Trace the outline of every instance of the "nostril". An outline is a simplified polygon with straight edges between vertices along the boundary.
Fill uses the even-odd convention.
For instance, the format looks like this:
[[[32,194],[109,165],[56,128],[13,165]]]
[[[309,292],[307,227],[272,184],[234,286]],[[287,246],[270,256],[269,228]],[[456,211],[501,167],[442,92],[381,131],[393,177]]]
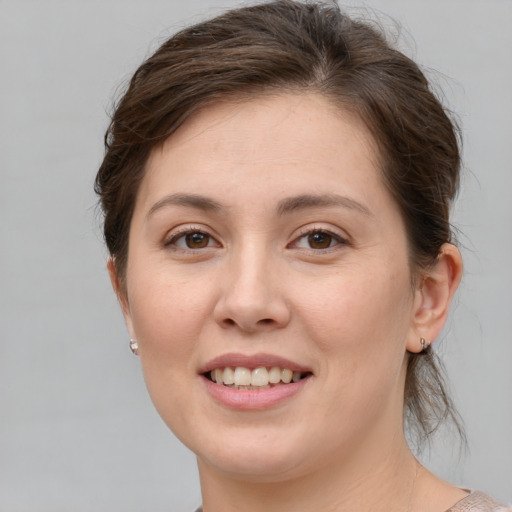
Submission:
[[[270,318],[264,318],[259,320],[254,324],[252,324],[252,328],[250,325],[246,325],[231,318],[225,318],[221,323],[226,327],[230,327],[238,325],[246,330],[252,330],[258,326],[263,327],[268,325],[272,325],[276,323],[274,319]]]

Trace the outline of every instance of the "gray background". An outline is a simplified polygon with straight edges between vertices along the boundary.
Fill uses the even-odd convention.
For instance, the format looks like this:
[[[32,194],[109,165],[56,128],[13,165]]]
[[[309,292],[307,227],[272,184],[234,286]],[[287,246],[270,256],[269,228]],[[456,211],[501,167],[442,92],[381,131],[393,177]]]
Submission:
[[[137,359],[131,356],[122,319],[108,281],[92,183],[102,156],[102,136],[107,123],[106,111],[116,87],[173,30],[235,4],[234,0],[145,1],[52,1],[0,0],[0,241],[0,323],[0,512],[119,511],[190,511],[200,500],[194,457],[175,440],[154,411],[145,390]],[[467,425],[471,451],[460,458],[452,440],[439,443],[423,459],[443,476],[455,482],[490,492],[503,500],[512,501],[512,265],[511,139],[512,101],[512,2],[508,0],[375,0],[365,4],[395,17],[414,38],[404,34],[401,47],[425,66],[439,71],[432,75],[443,88],[448,102],[459,114],[465,134],[466,175],[454,222],[460,229],[467,272],[441,351],[446,359],[456,399]]]

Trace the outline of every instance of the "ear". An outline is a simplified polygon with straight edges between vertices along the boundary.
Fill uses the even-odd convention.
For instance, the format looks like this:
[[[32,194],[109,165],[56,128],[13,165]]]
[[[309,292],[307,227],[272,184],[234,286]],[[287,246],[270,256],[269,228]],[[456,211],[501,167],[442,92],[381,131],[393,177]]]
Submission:
[[[130,338],[135,338],[131,318],[131,314],[125,285],[121,283],[115,264],[113,257],[109,257],[107,261],[107,266],[112,286],[120,304],[127,328],[129,332]]]
[[[435,264],[424,273],[415,292],[414,308],[412,325],[407,343],[407,351],[416,353],[422,352],[421,338],[425,339],[427,343],[434,341],[440,333],[446,321],[451,302],[461,279],[463,268],[462,260],[459,250],[452,244],[447,243],[442,246]]]

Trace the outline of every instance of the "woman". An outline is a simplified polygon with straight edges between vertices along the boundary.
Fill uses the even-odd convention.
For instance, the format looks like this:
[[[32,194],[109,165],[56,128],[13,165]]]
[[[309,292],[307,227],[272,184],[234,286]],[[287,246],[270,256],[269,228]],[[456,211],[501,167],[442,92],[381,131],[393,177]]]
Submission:
[[[133,352],[139,355],[150,396],[166,424],[197,456],[205,512],[243,510],[409,511],[506,510],[488,496],[454,487],[422,468],[408,448],[403,423],[421,439],[434,430],[444,416],[459,424],[442,382],[430,344],[441,331],[463,270],[460,253],[451,242],[448,208],[457,190],[460,160],[456,130],[416,65],[387,44],[383,36],[366,24],[351,20],[332,4],[307,4],[285,0],[235,10],[174,35],[138,69],[117,108],[106,136],[107,151],[95,183],[105,216],[105,238],[111,257],[107,265],[126,320]]]

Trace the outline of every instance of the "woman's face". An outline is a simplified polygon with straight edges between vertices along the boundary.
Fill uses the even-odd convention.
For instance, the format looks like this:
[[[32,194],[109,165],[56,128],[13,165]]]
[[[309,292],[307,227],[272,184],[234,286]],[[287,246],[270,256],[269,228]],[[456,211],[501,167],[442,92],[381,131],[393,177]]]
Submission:
[[[369,133],[357,119],[338,110],[320,96],[291,94],[210,106],[193,117],[151,155],[138,195],[130,232],[125,313],[130,333],[139,341],[141,363],[151,398],[165,422],[198,456],[201,467],[261,480],[292,477],[347,460],[364,447],[375,447],[401,434],[406,348],[414,336],[413,320],[416,294],[412,291],[405,230],[398,208],[383,184]]]

